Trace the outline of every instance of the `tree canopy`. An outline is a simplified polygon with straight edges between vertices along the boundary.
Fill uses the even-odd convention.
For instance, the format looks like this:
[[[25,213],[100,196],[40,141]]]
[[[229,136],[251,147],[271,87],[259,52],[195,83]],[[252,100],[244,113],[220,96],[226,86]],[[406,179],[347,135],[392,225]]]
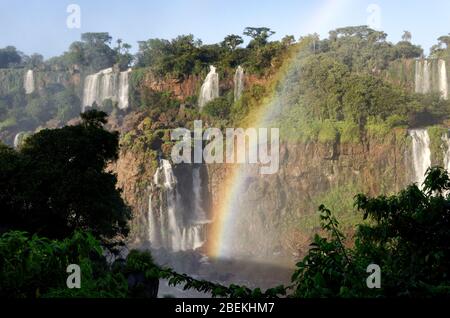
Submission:
[[[128,230],[127,222],[131,216],[129,207],[125,204],[116,187],[116,176],[104,170],[109,162],[116,160],[118,155],[118,134],[109,132],[103,129],[103,125],[106,121],[106,113],[93,110],[83,114],[81,124],[51,130],[45,129],[27,138],[20,150],[16,151],[4,146],[0,150],[0,172],[2,184],[0,223],[12,229],[22,229],[53,238],[66,237],[78,229],[88,230],[98,237],[111,238],[117,235],[125,235]]]

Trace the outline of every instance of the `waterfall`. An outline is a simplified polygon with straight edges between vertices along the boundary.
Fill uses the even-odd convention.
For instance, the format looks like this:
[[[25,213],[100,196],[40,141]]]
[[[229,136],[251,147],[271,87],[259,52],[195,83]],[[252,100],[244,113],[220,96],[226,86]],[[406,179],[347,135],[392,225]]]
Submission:
[[[422,84],[423,80],[422,73],[422,69],[421,65],[422,65],[421,61],[417,60],[416,59],[415,66],[415,92],[418,93],[422,93]]]
[[[423,93],[429,93],[431,89],[430,78],[430,63],[428,60],[424,60],[423,63],[423,87],[422,89]]]
[[[205,224],[209,222],[206,218],[201,203],[201,183],[200,174],[198,168],[193,168],[192,179],[192,189],[194,201],[194,207],[193,212],[181,202],[181,195],[177,188],[179,185],[169,160],[162,159],[158,168],[153,177],[153,188],[159,191],[153,191],[159,198],[158,202],[159,208],[155,209],[152,203],[151,194],[149,199],[148,220],[149,233],[148,237],[151,243],[154,248],[164,248],[173,251],[180,251],[196,249],[200,247],[204,244],[205,230]]]
[[[235,101],[239,100],[241,96],[244,89],[244,69],[240,66],[238,66],[235,73],[234,78],[234,101]]]
[[[14,148],[18,148],[21,144],[24,138],[26,133],[22,131],[22,132],[17,133],[14,138],[13,144]]]
[[[423,59],[425,60],[416,60],[415,71],[415,92],[425,94],[430,92],[431,88],[431,80],[430,65],[431,63],[427,60]]]
[[[194,213],[195,221],[198,222],[204,222],[206,219],[206,215],[201,203],[202,203],[201,186],[200,168],[199,167],[195,167],[192,174],[193,176],[193,182],[194,206]]]
[[[92,106],[95,101],[98,105],[97,98],[99,89],[98,84],[99,84],[98,79],[100,77],[100,73],[95,73],[97,74],[88,75],[85,79],[83,91],[83,99],[82,110],[84,113],[85,107],[90,106]]]
[[[446,62],[443,60],[439,60],[438,63],[439,83],[439,90],[443,99],[447,100],[448,96],[448,84],[447,79]]]
[[[117,90],[117,73],[114,73],[112,68],[109,68],[102,71],[101,81],[101,93],[99,97],[99,106],[104,99],[111,99],[112,101],[115,97]]]
[[[26,94],[30,94],[34,92],[35,87],[34,82],[34,73],[31,69],[27,71],[24,78],[24,86],[25,92]]]
[[[126,71],[120,73],[119,78],[119,85],[118,102],[118,106],[120,109],[124,109],[128,108],[129,102],[128,98],[129,86],[129,76],[131,72],[131,68]]]
[[[425,176],[426,170],[431,166],[431,162],[430,139],[428,133],[426,129],[414,129],[409,131],[409,134],[412,138],[412,154],[414,173],[414,180],[420,188],[425,180]]]
[[[201,109],[205,104],[214,99],[218,97],[219,97],[219,77],[214,66],[210,65],[210,70],[205,79],[204,82],[201,87],[198,104]]]
[[[128,90],[129,88],[128,79],[131,69],[118,73],[113,68],[109,68],[100,71],[97,73],[86,76],[84,83],[83,94],[83,112],[86,107],[92,106],[95,103],[101,107],[103,101],[110,98],[112,101],[117,102],[120,109],[124,109],[128,107]]]
[[[448,98],[448,86],[446,66],[446,62],[440,59],[438,60],[428,60],[424,59],[422,60],[416,60],[415,69],[415,92],[424,94],[432,92],[439,92],[444,100]]]

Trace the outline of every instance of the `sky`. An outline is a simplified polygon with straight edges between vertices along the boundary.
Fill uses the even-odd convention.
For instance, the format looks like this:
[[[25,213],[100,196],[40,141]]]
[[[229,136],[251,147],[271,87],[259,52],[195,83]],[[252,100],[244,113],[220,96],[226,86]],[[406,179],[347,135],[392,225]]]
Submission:
[[[269,27],[276,32],[272,39],[279,39],[288,34],[296,37],[317,32],[322,38],[328,36],[328,31],[340,27],[352,25],[367,25],[385,31],[388,35],[388,40],[395,43],[400,40],[404,30],[410,31],[413,37],[411,42],[421,45],[427,53],[430,47],[437,43],[437,37],[450,33],[450,1],[446,0],[307,0],[140,0],[130,0],[126,1],[114,0],[0,0],[0,48],[11,44],[26,54],[40,53],[46,58],[58,55],[66,51],[71,43],[80,39],[81,32],[109,32],[115,41],[118,37],[132,45],[134,53],[137,49],[137,41],[153,38],[163,38],[170,39],[182,34],[192,34],[206,43],[218,43],[228,34],[242,34],[243,29],[248,26],[262,26]],[[75,12],[68,9],[71,4],[77,5],[80,10]]]

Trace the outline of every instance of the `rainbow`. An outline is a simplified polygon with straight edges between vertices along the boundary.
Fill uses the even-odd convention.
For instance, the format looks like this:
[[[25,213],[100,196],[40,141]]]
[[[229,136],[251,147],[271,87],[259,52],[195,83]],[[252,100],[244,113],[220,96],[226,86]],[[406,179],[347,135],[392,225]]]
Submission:
[[[208,233],[207,246],[207,254],[211,257],[216,257],[225,258],[229,256],[230,241],[233,234],[233,226],[239,212],[239,201],[238,199],[243,190],[245,178],[244,166],[234,165],[230,170],[222,187],[225,191],[219,196],[223,199],[213,213],[214,220]],[[315,12],[301,29],[310,31],[319,29],[322,26],[331,21],[332,18],[344,10],[350,4],[351,0],[327,0],[320,5]],[[276,94],[263,100],[260,107],[247,118],[244,124],[248,127],[265,127],[269,121],[278,104]],[[288,58],[285,64],[271,81],[274,83],[283,81],[287,72],[292,66],[292,59]],[[291,53],[295,56],[300,48]]]

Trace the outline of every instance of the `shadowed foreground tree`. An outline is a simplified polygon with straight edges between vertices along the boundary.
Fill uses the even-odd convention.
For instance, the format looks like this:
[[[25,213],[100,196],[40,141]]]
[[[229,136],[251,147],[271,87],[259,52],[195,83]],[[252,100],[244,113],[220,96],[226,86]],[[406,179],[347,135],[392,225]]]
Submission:
[[[106,113],[94,109],[81,115],[83,121],[78,125],[64,127],[60,129],[45,129],[29,137],[18,151],[4,146],[0,147],[0,183],[2,187],[0,198],[0,224],[5,229],[21,229],[51,238],[65,238],[78,229],[91,231],[96,237],[109,238],[128,233],[127,222],[131,215],[129,207],[125,204],[116,188],[116,175],[105,171],[106,164],[118,158],[118,133],[105,131],[102,125],[106,123]]]
[[[297,264],[297,269],[293,276],[293,281],[296,285],[295,297],[415,297],[450,296],[450,278],[448,274],[450,266],[450,203],[449,199],[450,181],[448,174],[444,169],[436,167],[428,170],[423,192],[414,183],[396,195],[370,198],[360,194],[355,197],[355,206],[364,213],[364,217],[368,222],[359,226],[355,238],[355,245],[352,249],[344,246],[345,237],[339,229],[337,221],[324,206],[320,207],[323,228],[328,231],[330,237],[321,237],[317,235],[307,256]],[[379,265],[381,272],[381,288],[369,289],[366,282],[368,276],[367,269],[370,264]]]

